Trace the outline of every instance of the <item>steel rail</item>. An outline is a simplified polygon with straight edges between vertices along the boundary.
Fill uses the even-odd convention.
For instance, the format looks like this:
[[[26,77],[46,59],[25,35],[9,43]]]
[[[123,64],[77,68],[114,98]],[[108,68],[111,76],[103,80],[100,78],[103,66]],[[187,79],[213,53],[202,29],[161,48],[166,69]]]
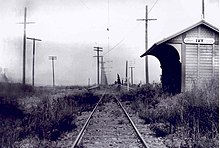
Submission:
[[[141,141],[143,144],[145,148],[149,148],[147,145],[147,144],[142,136],[138,130],[134,123],[125,109],[117,97],[115,95],[115,98],[120,107],[121,107],[126,115],[126,116],[132,125],[132,126],[134,129],[136,133],[141,140]]]
[[[102,95],[100,99],[90,114],[87,120],[81,130],[74,142],[71,148],[75,148],[81,140],[85,130],[87,127],[90,121],[90,120],[92,117],[97,107],[100,103],[104,96],[106,92],[106,90]]]

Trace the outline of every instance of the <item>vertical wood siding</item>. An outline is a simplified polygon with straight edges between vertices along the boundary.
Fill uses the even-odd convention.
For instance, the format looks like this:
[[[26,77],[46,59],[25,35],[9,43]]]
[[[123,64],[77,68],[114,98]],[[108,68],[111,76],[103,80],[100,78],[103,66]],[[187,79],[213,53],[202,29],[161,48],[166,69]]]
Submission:
[[[189,90],[193,88],[194,87],[201,87],[212,80],[213,78],[215,79],[219,79],[219,45],[214,45],[219,42],[215,42],[215,44],[213,45],[193,44],[186,44],[185,49],[185,90]],[[213,32],[211,29],[203,25],[195,28],[187,32],[186,33],[186,37],[196,37],[213,38],[218,40],[218,34]]]
[[[186,44],[185,55],[186,55],[185,58],[186,58],[185,63],[185,84],[186,90],[190,89],[196,85],[197,85],[197,81],[198,71],[197,66],[198,68],[198,53],[197,55],[198,50],[197,45],[194,45]]]

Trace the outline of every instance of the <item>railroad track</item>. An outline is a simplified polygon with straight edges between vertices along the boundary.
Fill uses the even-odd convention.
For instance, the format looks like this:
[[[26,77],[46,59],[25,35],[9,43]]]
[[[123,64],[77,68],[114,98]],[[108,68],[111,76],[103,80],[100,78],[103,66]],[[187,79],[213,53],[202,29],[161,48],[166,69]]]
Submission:
[[[72,148],[83,147],[94,148],[113,147],[117,147],[148,148],[147,144],[146,143],[137,129],[133,122],[124,108],[118,99],[115,95],[107,95],[104,93],[95,107],[79,133],[72,146]]]

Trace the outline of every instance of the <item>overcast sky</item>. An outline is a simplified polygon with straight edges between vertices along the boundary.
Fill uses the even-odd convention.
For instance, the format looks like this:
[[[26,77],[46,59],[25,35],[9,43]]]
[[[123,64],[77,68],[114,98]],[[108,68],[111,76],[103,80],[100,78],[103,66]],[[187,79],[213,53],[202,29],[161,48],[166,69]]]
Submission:
[[[125,76],[125,61],[128,60],[130,66],[134,66],[134,82],[139,83],[140,81],[145,82],[144,63],[144,59],[139,56],[144,53],[145,43],[145,22],[136,21],[136,19],[145,18],[145,8],[148,4],[149,18],[156,18],[158,21],[150,21],[148,31],[149,43],[149,47],[158,41],[194,24],[201,20],[201,0],[105,0],[6,0],[0,0],[0,67],[7,68],[7,74],[10,79],[16,82],[21,82],[22,78],[22,61],[23,39],[23,25],[16,24],[24,20],[24,7],[28,8],[27,17],[27,21],[36,22],[27,26],[27,37],[34,37],[43,40],[36,43],[35,83],[38,85],[52,85],[52,71],[51,62],[47,56],[56,54],[57,58],[55,62],[55,70],[56,84],[61,85],[87,85],[89,77],[92,83],[96,83],[96,58],[93,58],[96,54],[93,50],[94,45],[103,47],[104,61],[113,61],[106,64],[106,69],[109,82],[112,83],[115,81],[117,72],[123,79]],[[215,26],[219,26],[219,0],[205,0],[205,19]],[[149,57],[149,65],[150,81],[160,82],[160,73],[161,73],[159,61],[153,57]],[[32,58],[32,41],[27,40],[26,79],[27,83],[31,84]]]

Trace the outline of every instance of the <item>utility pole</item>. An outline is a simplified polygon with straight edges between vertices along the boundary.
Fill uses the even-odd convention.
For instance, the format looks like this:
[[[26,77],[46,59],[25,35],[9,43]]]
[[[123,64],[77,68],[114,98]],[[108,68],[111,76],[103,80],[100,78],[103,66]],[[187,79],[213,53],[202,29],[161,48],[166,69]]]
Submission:
[[[53,61],[52,62],[52,71],[53,83],[53,87],[55,87],[55,75],[54,64],[54,60],[57,60],[57,56],[49,56],[49,60]]]
[[[125,77],[125,83],[127,86],[127,91],[129,91],[129,84],[128,71],[128,61],[126,59],[126,77],[125,75],[126,79]]]
[[[107,77],[106,74],[104,64],[105,64],[104,59],[104,57],[103,56],[99,56],[101,57],[101,63],[100,61],[101,65],[101,84],[104,85],[108,85]]]
[[[128,61],[126,59],[126,70],[125,83],[128,84]]]
[[[26,75],[25,77],[26,67],[26,25],[28,24],[32,24],[35,22],[28,22],[26,21],[27,13],[27,9],[25,6],[24,15],[24,22],[18,23],[19,24],[24,24],[24,29],[23,44],[23,78],[22,81],[24,86],[25,84],[25,79]]]
[[[158,20],[156,19],[148,19],[148,7],[146,4],[146,18],[144,19],[137,19],[137,21],[145,21],[145,49],[147,52],[148,48],[148,21],[154,20]],[[148,56],[145,56],[145,70],[146,84],[150,83],[149,82],[148,66]]]
[[[205,17],[205,7],[204,0],[202,0],[202,18],[204,21]]]
[[[100,47],[94,47],[95,49],[93,50],[97,52],[97,56],[93,56],[96,57],[97,57],[97,83],[99,86],[99,65],[100,61],[99,63],[100,54],[98,54],[104,50],[100,50],[104,48]]]
[[[104,67],[105,71],[106,78],[107,80],[108,85],[110,83],[108,83],[110,79],[110,74],[111,70],[109,70],[113,67],[110,66],[110,63],[114,62],[112,60],[108,60],[104,62],[106,63]],[[106,67],[106,65],[107,65],[107,66]]]
[[[100,56],[101,60],[100,65],[101,63],[101,84],[104,85],[105,85],[105,80],[104,67],[104,57],[102,56]]]
[[[90,78],[88,78],[88,87],[90,87]]]
[[[136,68],[131,66],[129,67],[131,70],[131,85],[133,85],[133,68]]]
[[[32,86],[34,86],[34,70],[35,56],[35,41],[42,41],[42,40],[34,38],[31,38],[27,37],[27,39],[29,39],[33,41],[33,61],[32,65],[33,63],[32,68]]]

